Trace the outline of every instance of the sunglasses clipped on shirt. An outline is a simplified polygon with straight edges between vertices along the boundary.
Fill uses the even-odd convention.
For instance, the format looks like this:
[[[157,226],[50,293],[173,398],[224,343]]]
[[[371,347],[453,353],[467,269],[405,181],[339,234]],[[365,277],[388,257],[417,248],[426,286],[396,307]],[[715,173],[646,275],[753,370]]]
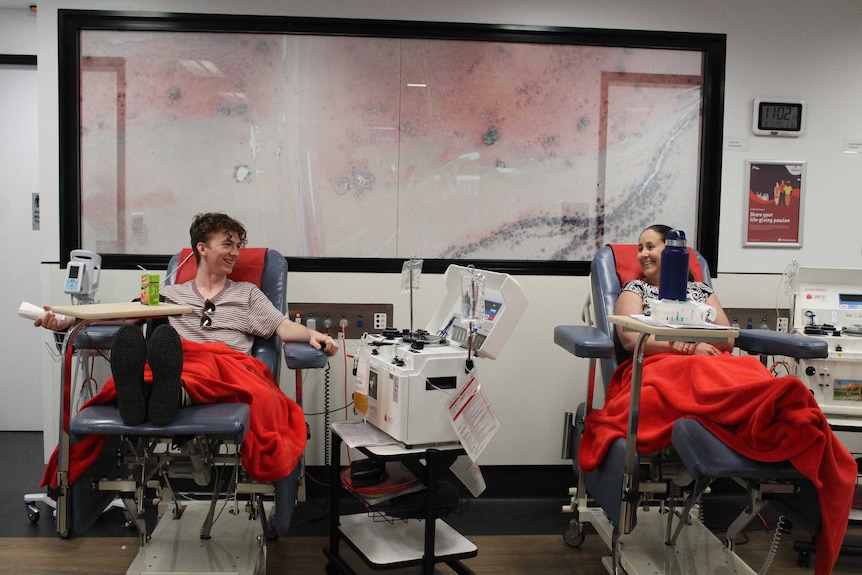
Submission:
[[[204,304],[200,320],[200,328],[206,328],[211,326],[213,321],[213,317],[212,316],[215,311],[216,307],[214,303],[211,300],[207,299]]]

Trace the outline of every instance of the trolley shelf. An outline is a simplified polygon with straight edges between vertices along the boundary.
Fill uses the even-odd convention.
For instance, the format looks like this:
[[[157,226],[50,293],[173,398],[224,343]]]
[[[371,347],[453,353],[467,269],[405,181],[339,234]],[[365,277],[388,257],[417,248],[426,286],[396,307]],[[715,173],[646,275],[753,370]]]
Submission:
[[[385,521],[370,521],[366,513],[341,516],[339,529],[346,541],[370,566],[394,568],[421,564],[424,554],[425,525],[423,521],[413,520],[389,522]],[[477,546],[450,526],[443,519],[437,519],[435,527],[434,556],[439,563],[447,560],[468,558],[477,556]]]

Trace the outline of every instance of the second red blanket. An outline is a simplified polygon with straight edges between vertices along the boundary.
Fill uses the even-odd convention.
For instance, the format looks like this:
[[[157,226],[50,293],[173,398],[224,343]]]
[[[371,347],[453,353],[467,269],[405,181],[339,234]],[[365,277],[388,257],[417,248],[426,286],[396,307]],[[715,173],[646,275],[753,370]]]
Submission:
[[[198,343],[182,340],[184,358],[182,378],[186,389],[195,404],[241,402],[250,404],[250,427],[241,449],[242,463],[251,476],[258,481],[269,482],[283,478],[293,470],[306,446],[306,430],[304,416],[300,407],[282,392],[265,365],[255,358],[234,350],[222,343]],[[83,438],[70,447],[69,483],[73,485],[79,476],[98,456],[105,437],[92,435]],[[100,392],[85,405],[112,403],[117,398],[113,380],[109,379]],[[55,450],[43,474],[42,485],[57,485],[57,451]],[[153,379],[148,367],[145,372],[146,382]]]
[[[818,488],[823,530],[817,535],[815,574],[828,575],[834,566],[847,527],[857,473],[857,463],[832,432],[823,413],[802,381],[794,377],[775,378],[755,357],[725,354],[718,357],[661,354],[645,357],[637,445],[639,453],[652,453],[670,445],[673,422],[680,417],[693,417],[734,450],[752,459],[769,462],[788,460]],[[626,435],[629,408],[632,365],[630,359],[616,370],[609,385],[605,406],[590,413],[578,452],[580,469],[589,472],[600,464],[613,441]]]

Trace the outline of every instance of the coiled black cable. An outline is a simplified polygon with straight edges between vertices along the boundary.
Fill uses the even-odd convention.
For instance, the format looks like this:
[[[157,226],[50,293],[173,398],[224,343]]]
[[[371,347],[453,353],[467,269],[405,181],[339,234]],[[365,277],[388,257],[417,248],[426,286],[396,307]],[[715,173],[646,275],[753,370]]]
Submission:
[[[780,515],[778,519],[774,535],[764,563],[757,575],[766,575],[771,567],[776,557],[781,536],[786,533],[790,533],[792,528],[792,524],[784,515]]]

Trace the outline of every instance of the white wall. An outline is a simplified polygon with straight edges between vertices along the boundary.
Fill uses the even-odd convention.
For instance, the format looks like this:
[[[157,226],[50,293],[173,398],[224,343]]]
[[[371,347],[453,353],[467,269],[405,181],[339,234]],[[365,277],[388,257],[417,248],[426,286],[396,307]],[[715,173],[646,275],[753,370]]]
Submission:
[[[0,54],[16,54],[35,55],[37,50],[36,15],[25,8],[0,8],[0,46]]]
[[[0,66],[0,175],[0,218],[0,244],[16,247],[14,267],[7,267],[5,287],[0,292],[0,309],[7,321],[0,322],[0,337],[5,343],[0,349],[0,363],[6,367],[0,380],[5,390],[16,390],[0,403],[0,430],[39,430],[43,428],[42,408],[42,388],[38,384],[42,370],[38,359],[42,335],[27,326],[26,321],[15,318],[16,309],[22,300],[38,299],[40,287],[40,234],[32,229],[31,209],[32,195],[39,192],[37,124],[37,71],[34,66]],[[0,55],[36,55],[36,16],[25,9],[0,9]],[[33,361],[21,361],[29,357]]]
[[[852,111],[862,85],[857,54],[862,43],[856,31],[862,23],[862,3],[828,0],[813,3],[802,0],[728,0],[724,2],[593,0],[356,0],[352,1],[258,0],[231,2],[224,0],[148,0],[47,0],[40,2],[38,15],[40,176],[43,205],[42,259],[43,265],[42,302],[62,301],[57,224],[57,45],[56,8],[276,14],[280,15],[447,21],[726,33],[728,41],[724,138],[742,141],[742,149],[725,150],[722,177],[721,226],[717,286],[726,307],[770,307],[787,303],[776,299],[782,269],[794,258],[803,265],[862,267],[862,231],[851,208],[857,206],[855,182],[861,180],[862,156],[842,154],[843,138],[862,139],[862,114]],[[480,378],[503,426],[480,464],[558,464],[563,410],[572,409],[583,395],[586,365],[552,345],[553,325],[579,322],[587,287],[586,277],[518,277],[532,302],[527,314],[498,361],[480,363]],[[743,203],[745,199],[743,166],[746,159],[807,161],[807,188],[802,249],[743,249],[742,244]],[[396,277],[376,274],[305,274],[290,274],[289,300],[347,302],[378,301],[395,303],[395,326],[408,325],[408,309]],[[752,99],[762,96],[805,98],[809,105],[807,133],[799,139],[754,138],[750,132]],[[129,272],[105,273],[101,297],[127,299],[133,291],[136,274]],[[428,320],[441,297],[435,276],[427,276],[417,300],[416,321]],[[306,387],[306,412],[320,410],[319,374],[312,374]],[[332,367],[333,406],[338,406],[344,380],[341,365]],[[56,367],[45,357],[42,384],[49,392],[56,383]],[[320,463],[322,450],[318,432],[309,449],[309,463]]]

